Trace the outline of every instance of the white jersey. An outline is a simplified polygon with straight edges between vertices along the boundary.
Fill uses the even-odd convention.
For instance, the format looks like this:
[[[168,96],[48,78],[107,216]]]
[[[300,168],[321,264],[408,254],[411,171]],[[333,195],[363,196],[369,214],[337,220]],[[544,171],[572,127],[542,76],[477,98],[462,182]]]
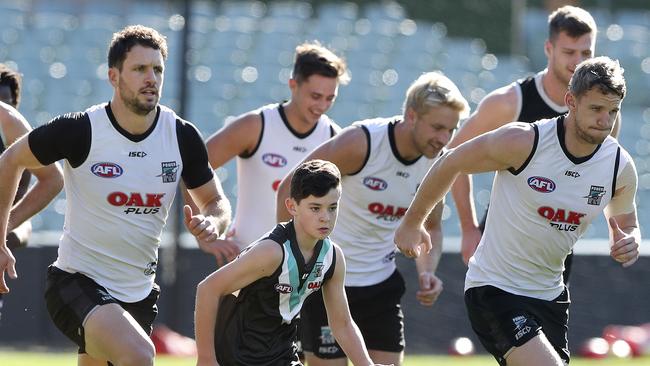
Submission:
[[[41,163],[47,164],[64,158],[64,178],[67,203],[63,233],[54,265],[67,272],[84,274],[106,289],[113,297],[125,302],[137,302],[146,297],[152,289],[157,265],[157,251],[163,229],[181,177],[190,189],[198,187],[214,178],[208,163],[205,146],[197,130],[190,124],[181,120],[168,108],[160,106],[155,120],[150,129],[141,135],[131,135],[117,123],[108,104],[101,104],[90,108],[82,113],[64,115],[32,131],[29,136],[30,147]]]
[[[262,120],[262,132],[256,148],[249,156],[237,156],[237,203],[235,215],[232,226],[235,230],[234,240],[239,243],[242,248],[257,240],[276,225],[276,192],[279,184],[286,175],[313,150],[322,143],[332,137],[338,128],[326,115],[322,115],[312,130],[303,134],[296,132],[289,124],[281,104],[273,104],[260,108],[260,113]]]
[[[476,252],[470,260],[465,282],[465,289],[487,285],[491,285],[513,294],[548,300],[552,300],[561,294],[564,288],[562,277],[564,259],[595,217],[600,214],[611,199],[619,170],[628,163],[629,155],[621,149],[614,138],[608,137],[592,155],[582,158],[573,157],[564,146],[564,116],[552,119],[542,120],[533,124],[536,134],[535,144],[528,160],[518,171],[504,170],[496,172],[485,230]]]
[[[342,177],[342,195],[340,200],[337,224],[331,236],[332,241],[338,244],[343,250],[347,262],[346,286],[369,286],[385,281],[395,270],[395,248],[393,236],[401,218],[405,213],[418,188],[421,181],[434,161],[423,156],[413,161],[407,161],[400,156],[396,148],[394,128],[401,117],[397,116],[390,119],[383,118],[363,121],[354,124],[366,132],[369,147],[365,163],[359,172]]]

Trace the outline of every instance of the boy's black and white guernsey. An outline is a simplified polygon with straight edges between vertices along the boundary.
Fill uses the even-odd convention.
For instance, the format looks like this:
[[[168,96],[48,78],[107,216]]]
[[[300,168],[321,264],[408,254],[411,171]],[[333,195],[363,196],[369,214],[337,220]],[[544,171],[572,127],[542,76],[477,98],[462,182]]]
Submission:
[[[332,277],[335,266],[336,258],[334,245],[327,239],[319,241],[315,246],[311,260],[306,263],[297,242],[293,221],[279,224],[262,240],[272,240],[282,247],[283,257],[281,264],[270,276],[262,278],[241,289],[237,295],[228,295],[221,301],[215,329],[215,346],[218,362],[222,365],[256,365],[277,366],[300,365],[294,342],[296,338],[296,326],[292,322],[299,313],[306,298],[313,293],[318,291],[324,283]],[[247,251],[260,241],[249,246]]]
[[[126,131],[117,123],[109,103],[91,107],[84,112],[61,116],[31,132],[29,136],[29,145],[36,158],[45,165],[64,159],[64,178],[67,203],[63,233],[54,265],[67,272],[84,274],[105,288],[115,298],[124,302],[137,302],[146,297],[152,290],[157,264],[157,251],[163,229],[181,177],[189,190],[210,182],[214,175],[207,162],[207,152],[201,136],[194,126],[182,120],[169,107],[157,106],[157,114],[150,128],[142,135],[133,135]]]

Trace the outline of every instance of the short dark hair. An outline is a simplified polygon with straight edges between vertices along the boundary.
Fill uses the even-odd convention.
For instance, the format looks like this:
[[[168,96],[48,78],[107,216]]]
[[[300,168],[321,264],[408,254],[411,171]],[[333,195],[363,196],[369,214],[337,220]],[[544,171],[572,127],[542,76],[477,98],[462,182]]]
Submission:
[[[138,45],[155,49],[160,51],[165,61],[168,53],[166,40],[164,36],[154,29],[140,25],[131,25],[124,28],[118,32],[114,33],[108,51],[108,67],[116,67],[121,70],[127,54],[133,46]]]
[[[577,38],[589,33],[597,33],[597,27],[595,21],[589,12],[581,8],[568,5],[559,8],[549,15],[548,19],[549,33],[549,40],[553,43],[560,33],[564,32],[572,38]]]
[[[625,80],[623,75],[624,71],[620,66],[618,60],[613,60],[605,56],[595,57],[582,62],[577,66],[569,84],[569,90],[574,96],[579,97],[583,95],[596,86],[604,94],[617,94],[622,100],[626,92],[626,87]]]
[[[315,159],[302,163],[295,171],[291,180],[290,197],[300,203],[301,200],[310,196],[321,197],[325,196],[331,189],[335,189],[340,186],[341,177],[340,172],[336,165],[328,161]]]
[[[9,68],[7,65],[0,63],[0,85],[4,86],[8,86],[10,89],[12,100],[10,104],[17,109],[20,102],[21,86],[21,77],[19,73]]]
[[[350,79],[345,61],[327,48],[321,45],[318,41],[304,43],[296,47],[295,57],[292,78],[300,83],[307,80],[311,76],[315,74],[326,77],[335,78],[342,84],[347,84]]]

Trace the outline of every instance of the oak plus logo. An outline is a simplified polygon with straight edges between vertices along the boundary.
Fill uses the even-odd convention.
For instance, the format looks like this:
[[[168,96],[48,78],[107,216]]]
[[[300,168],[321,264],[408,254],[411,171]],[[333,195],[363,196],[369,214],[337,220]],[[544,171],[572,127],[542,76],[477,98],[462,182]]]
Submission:
[[[283,167],[287,165],[287,159],[280,155],[272,153],[267,153],[262,156],[262,161],[267,165],[277,168]]]
[[[111,193],[107,196],[107,200],[110,205],[118,207],[124,207],[124,213],[137,215],[144,214],[158,214],[163,203],[161,201],[165,194],[163,193],[142,193],[134,192],[126,193],[117,191]]]
[[[387,182],[382,179],[374,177],[365,177],[363,180],[363,184],[367,187],[372,190],[378,191],[382,191],[386,189],[388,185]]]
[[[556,188],[556,184],[550,179],[544,177],[538,176],[528,177],[527,184],[534,190],[538,192],[544,193],[548,193],[553,192]]]
[[[90,169],[93,174],[99,177],[104,178],[116,178],[122,175],[124,171],[123,171],[122,167],[115,163],[107,162],[98,162],[100,163],[93,164]]]
[[[547,206],[541,206],[537,211],[539,215],[549,220],[550,221],[549,225],[559,231],[573,232],[580,226],[582,217],[586,216],[586,214],[573,211],[561,208],[554,209],[554,208]]]
[[[368,205],[368,209],[371,214],[375,215],[378,220],[380,220],[392,222],[397,221],[403,217],[407,211],[407,207],[396,207],[392,205],[388,204],[383,204],[378,202],[374,202]]]

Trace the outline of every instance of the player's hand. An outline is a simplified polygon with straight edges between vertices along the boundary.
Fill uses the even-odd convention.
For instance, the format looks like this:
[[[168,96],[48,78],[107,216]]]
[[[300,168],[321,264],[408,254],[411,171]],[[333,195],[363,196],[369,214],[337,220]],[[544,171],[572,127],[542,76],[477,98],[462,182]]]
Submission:
[[[219,267],[220,267],[235,259],[240,252],[240,249],[237,243],[227,237],[226,239],[218,239],[212,242],[206,243],[199,242],[201,249],[206,252],[214,255],[217,261]]]
[[[613,237],[613,244],[610,249],[610,255],[613,259],[622,264],[623,267],[629,267],[637,261],[639,257],[639,245],[636,241],[636,238],[632,235],[622,231],[613,217],[609,217],[609,224]]]
[[[463,262],[467,265],[470,259],[473,255],[480,241],[482,234],[480,230],[476,227],[472,227],[472,228],[462,231],[461,236],[461,253]]]
[[[203,215],[199,213],[195,215],[193,214],[192,209],[189,205],[184,205],[184,223],[189,232],[199,240],[206,242],[211,242],[217,240],[219,234],[215,225]]]
[[[17,275],[15,268],[15,259],[10,249],[3,245],[0,249],[0,293],[7,293],[10,291],[6,283],[5,278],[5,272],[8,274],[9,278],[16,279]]]
[[[419,289],[416,293],[416,299],[424,306],[432,306],[435,302],[443,289],[443,282],[431,272],[422,272],[419,276]]]
[[[432,247],[430,236],[422,225],[418,227],[410,227],[402,222],[395,232],[394,241],[399,250],[407,257],[412,258],[418,257],[424,248],[425,253],[429,253]]]

